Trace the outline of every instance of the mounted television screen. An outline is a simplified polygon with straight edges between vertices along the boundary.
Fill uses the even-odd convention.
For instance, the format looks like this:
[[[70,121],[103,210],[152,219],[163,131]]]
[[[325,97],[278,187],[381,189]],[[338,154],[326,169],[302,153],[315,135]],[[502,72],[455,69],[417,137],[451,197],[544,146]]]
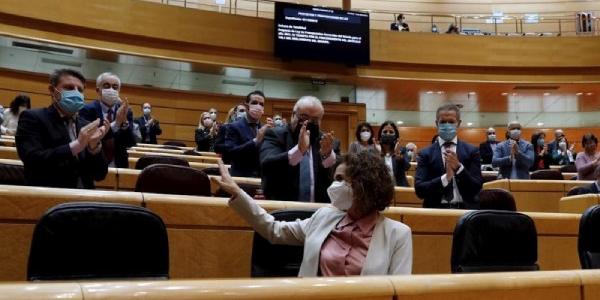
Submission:
[[[274,37],[275,35],[275,56],[285,59],[309,59],[330,62],[336,62],[351,65],[364,65],[370,63],[369,24],[369,14],[365,13],[328,8],[294,4],[282,2],[275,2]]]

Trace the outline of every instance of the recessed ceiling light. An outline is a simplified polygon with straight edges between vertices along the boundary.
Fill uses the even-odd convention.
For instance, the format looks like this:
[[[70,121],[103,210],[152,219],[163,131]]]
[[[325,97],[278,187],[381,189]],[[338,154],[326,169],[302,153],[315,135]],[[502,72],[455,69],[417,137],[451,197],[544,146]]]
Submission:
[[[399,126],[400,125],[404,124],[404,122],[400,120],[396,122]]]
[[[512,93],[512,96],[516,96],[518,94],[516,93]]]
[[[546,96],[550,96],[552,94],[548,92],[546,92],[542,95]]]
[[[468,122],[467,125],[467,126],[471,126],[474,124],[472,122]]]
[[[441,91],[437,91],[437,94],[442,94],[445,92]]]
[[[544,123],[542,122],[538,122],[537,125],[539,127],[544,126]]]
[[[473,91],[472,91],[467,94],[471,95],[475,95],[477,93]]]
[[[504,92],[500,95],[505,96],[509,95],[507,94],[509,93]]]
[[[426,94],[433,94],[433,91],[427,91]]]
[[[579,92],[574,95],[579,96],[580,96],[584,94],[581,92]]]
[[[594,94],[590,92],[589,92],[585,94],[588,96],[590,96]]]

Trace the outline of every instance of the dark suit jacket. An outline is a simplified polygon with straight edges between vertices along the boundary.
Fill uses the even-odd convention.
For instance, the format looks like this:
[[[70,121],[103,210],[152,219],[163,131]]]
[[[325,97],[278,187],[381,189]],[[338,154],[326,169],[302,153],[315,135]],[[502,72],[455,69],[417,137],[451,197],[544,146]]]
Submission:
[[[211,136],[210,133],[210,128],[206,128],[202,129],[198,128],[195,131],[195,141],[197,145],[197,149],[198,151],[202,151],[211,152],[215,150],[214,148],[215,142],[215,137]]]
[[[139,125],[139,127],[140,133],[142,137],[142,143],[155,144],[157,144],[157,139],[156,137],[162,134],[162,130],[158,121],[155,120],[153,125],[149,128],[146,127],[146,119],[142,116],[134,121]]]
[[[440,208],[443,194],[443,187],[441,177],[445,172],[440,146],[437,141],[419,152],[417,163],[417,167],[415,177],[415,190],[418,197],[424,200],[423,207],[428,208]],[[477,148],[471,145],[458,140],[456,152],[460,161],[465,169],[453,178],[455,179],[464,204],[467,209],[477,209],[479,205],[476,195],[477,196],[482,187],[483,180],[481,175],[480,158],[479,152]]]
[[[548,151],[542,156],[540,158],[539,154],[541,150],[540,148],[539,150],[539,146],[533,146],[534,150],[534,160],[532,166],[531,165],[530,171],[535,171],[543,168],[539,168],[539,162],[543,160],[544,164],[544,168],[543,169],[549,169],[552,160],[551,156]]]
[[[529,171],[534,161],[534,155],[533,145],[528,142],[521,139],[518,143],[518,148],[519,150],[516,156],[516,168],[518,179],[529,179],[530,177]],[[499,171],[498,178],[510,178],[512,171],[511,148],[509,139],[498,144],[494,153],[492,164],[495,167],[499,167]]]
[[[592,193],[596,194],[600,193],[600,189],[599,191],[595,183],[593,183],[585,187],[591,192],[589,193]]]
[[[107,173],[107,162],[103,159],[102,151],[94,156],[86,150],[78,154],[77,157],[73,156],[69,144],[71,142],[66,124],[54,106],[46,108],[26,110],[21,114],[16,136],[16,145],[19,157],[23,162],[25,170],[25,180],[27,185],[66,188],[77,188],[79,178],[84,188],[94,189],[94,180],[98,181],[104,179]],[[76,128],[77,132],[89,122],[79,117],[76,121]]]
[[[548,143],[547,148],[547,153],[550,153],[550,155],[555,152],[558,148],[558,144],[557,140],[553,140],[552,142]],[[552,164],[550,165],[558,165],[558,161],[551,157],[550,163]]]
[[[408,32],[410,31],[409,27],[407,23],[402,23],[402,28],[399,28],[398,23],[394,22],[390,24],[390,30],[395,31],[404,31]]]
[[[110,129],[103,140],[103,148],[106,143],[106,141],[110,139],[114,139],[114,155],[115,167],[120,168],[129,168],[127,148],[134,146],[136,144],[135,137],[133,130],[133,115],[130,109],[127,114],[127,119],[130,125],[125,129],[120,129],[116,132],[111,131]],[[85,105],[83,109],[79,111],[79,115],[90,122],[91,122],[99,118],[104,120],[104,116],[101,105],[99,100],[97,100]],[[119,104],[116,104],[115,112],[119,108]]]
[[[214,147],[214,151],[218,154],[220,154],[222,159],[224,163],[228,164],[232,163],[229,157],[229,152],[227,147],[225,143],[225,137],[226,137],[229,124],[221,124],[220,126],[219,124],[219,128],[216,138],[215,136]]]
[[[392,158],[392,163],[395,182],[395,186],[408,187],[409,185],[406,176],[406,172],[410,167],[410,163],[406,154],[401,159],[399,156],[393,155]],[[406,153],[405,149],[403,149],[403,153]]]
[[[252,140],[257,136],[250,126],[246,118],[243,118],[228,125],[225,140],[225,146],[227,149],[228,155],[231,161],[231,176],[250,177],[260,177],[259,151],[260,145],[258,145]],[[259,123],[255,131],[259,130],[261,125]]]
[[[294,135],[290,127],[286,126],[267,130],[260,152],[260,160],[262,171],[262,184],[265,198],[271,200],[297,201],[299,190],[299,178],[300,164],[293,166],[289,165],[288,151],[296,146],[298,137]],[[313,172],[315,180],[314,185],[314,192],[315,202],[327,203],[330,202],[327,192],[327,188],[332,184],[332,172],[331,168],[324,168],[319,151],[320,147],[320,143],[314,143],[311,147],[313,162]]]
[[[493,154],[493,150],[491,146],[491,144],[498,144],[498,142],[493,142],[488,141],[484,142],[479,145],[479,150],[482,164],[491,164],[492,162]]]

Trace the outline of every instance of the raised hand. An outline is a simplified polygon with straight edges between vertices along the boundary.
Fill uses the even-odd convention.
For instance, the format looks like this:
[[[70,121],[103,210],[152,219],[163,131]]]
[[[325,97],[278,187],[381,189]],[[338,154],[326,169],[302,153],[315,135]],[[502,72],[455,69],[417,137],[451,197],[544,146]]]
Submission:
[[[98,128],[100,123],[100,119],[99,118],[94,121],[81,128],[78,134],[77,140],[81,145],[86,146],[88,145],[90,140]]]
[[[310,131],[306,129],[307,121],[304,121],[301,128],[298,139],[298,148],[301,152],[303,154],[309,149],[310,145]]]
[[[215,177],[211,177],[211,181],[217,184],[221,189],[235,197],[239,194],[241,190],[237,184],[233,179],[230,174],[227,168],[223,163],[223,162],[220,158],[217,163],[221,174],[220,178]]]
[[[103,126],[98,126],[91,136],[88,143],[88,147],[93,148],[95,149],[102,139],[107,133],[110,127],[110,124],[106,118],[103,121]]]
[[[265,134],[267,130],[274,127],[272,120],[271,119],[271,123],[268,123],[262,126],[257,132],[256,141],[259,143],[263,141]]]
[[[125,98],[125,101],[121,101],[121,105],[117,111],[115,120],[119,128],[126,122],[127,122],[127,115],[129,107],[129,104],[127,98]]]

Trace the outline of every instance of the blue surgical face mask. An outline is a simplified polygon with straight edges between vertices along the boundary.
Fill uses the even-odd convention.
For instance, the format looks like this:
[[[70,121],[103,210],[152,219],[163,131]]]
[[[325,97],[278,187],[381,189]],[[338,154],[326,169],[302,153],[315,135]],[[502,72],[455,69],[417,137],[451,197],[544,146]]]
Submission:
[[[240,111],[242,112],[237,112],[236,115],[236,120],[238,120],[246,117],[246,112],[244,111]]]
[[[438,124],[438,134],[440,138],[447,142],[451,141],[456,137],[457,129],[456,124],[448,123],[440,123],[442,124]]]
[[[542,138],[538,138],[537,143],[537,144],[539,147],[543,147],[545,144],[545,140]]]
[[[76,113],[85,106],[84,99],[84,95],[76,89],[71,90],[63,90],[62,92],[57,90],[61,95],[61,99],[58,102],[58,104],[63,111],[71,115]]]
[[[496,136],[495,134],[492,134],[488,135],[488,140],[491,142],[495,142],[496,140]]]

